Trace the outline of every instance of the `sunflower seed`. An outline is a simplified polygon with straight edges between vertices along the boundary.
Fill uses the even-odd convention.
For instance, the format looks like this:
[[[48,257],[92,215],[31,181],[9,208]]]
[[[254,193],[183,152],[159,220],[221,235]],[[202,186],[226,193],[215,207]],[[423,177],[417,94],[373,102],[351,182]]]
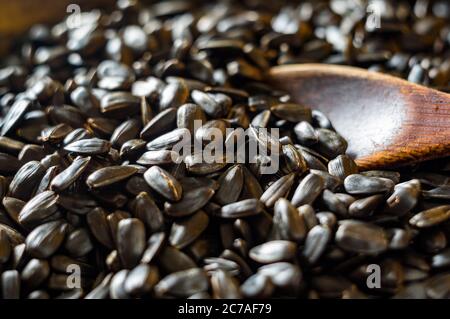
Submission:
[[[273,240],[254,247],[250,250],[249,255],[250,258],[260,263],[266,264],[269,263],[274,263],[282,261],[291,260],[296,255],[297,249],[297,245],[292,242],[284,240]]]
[[[88,176],[86,180],[86,184],[91,188],[98,188],[108,186],[128,178],[133,175],[137,172],[137,168],[131,166],[127,166],[121,165],[123,166],[111,166],[102,168],[92,173]]]
[[[179,202],[173,203],[166,202],[164,205],[164,209],[167,214],[174,217],[181,217],[189,215],[200,209],[207,204],[214,194],[214,190],[208,187],[202,187],[196,188],[184,192],[183,196]]]
[[[298,207],[302,205],[308,204],[312,204],[319,195],[320,195],[324,188],[324,181],[319,175],[313,174],[309,174],[302,179],[294,193],[291,201],[294,206]]]
[[[146,246],[145,227],[143,223],[139,220],[134,218],[128,218],[120,221],[118,225],[117,234],[117,247],[120,258],[124,267],[130,269],[134,267],[139,261],[144,251]]]
[[[207,291],[209,287],[208,279],[205,273],[202,269],[198,268],[193,268],[188,270],[172,273],[163,278],[155,287],[155,293],[160,296],[165,296],[165,295],[182,298],[190,296],[194,294]]]
[[[410,224],[416,227],[421,228],[431,227],[442,223],[446,221],[450,218],[450,205],[442,205],[419,213],[413,216],[409,221]]]
[[[54,254],[62,244],[64,240],[66,232],[67,226],[68,225],[61,221],[53,221],[38,226],[31,232],[30,232],[26,238],[26,249],[28,253],[32,256],[36,258],[47,258]]]
[[[185,247],[191,243],[201,235],[208,225],[209,219],[207,214],[200,210],[192,216],[185,218],[181,220],[177,220],[173,223],[170,231],[169,240],[170,244],[175,247],[181,249]]]
[[[137,296],[147,293],[158,283],[159,279],[159,271],[157,267],[149,265],[144,264],[140,264],[130,271],[127,276],[124,283],[124,289],[127,294]]]
[[[19,299],[20,297],[20,276],[18,271],[16,270],[10,270],[3,272],[1,276],[2,292],[3,299]]]
[[[50,184],[51,189],[57,192],[61,192],[65,190],[71,186],[81,176],[88,166],[92,157],[78,157],[72,162],[73,163],[56,176],[53,179]]]
[[[296,176],[293,172],[289,174],[284,176],[280,178],[276,181],[268,188],[263,193],[260,198],[261,202],[263,202],[266,207],[272,207],[278,199],[287,196],[294,182]]]
[[[217,212],[218,216],[224,218],[241,218],[256,215],[263,211],[263,206],[262,202],[256,199],[247,199],[237,202],[233,203],[223,206],[219,212]]]
[[[384,193],[389,192],[394,188],[394,183],[390,179],[374,177],[368,177],[363,175],[357,174],[353,174],[346,177],[344,181],[344,186],[346,191],[350,194],[367,194]]]
[[[104,154],[109,152],[111,145],[108,141],[96,138],[91,138],[89,139],[84,139],[73,142],[63,147],[66,151],[76,153],[82,155],[95,155]]]
[[[24,225],[37,225],[41,221],[46,219],[52,215],[55,214],[58,208],[57,206],[58,196],[52,191],[45,191],[31,199],[22,209],[18,217],[19,222]]]
[[[179,201],[182,197],[182,189],[181,185],[173,176],[163,169],[157,166],[153,166],[144,173],[144,177],[149,186],[154,190],[169,200],[174,201]]]
[[[381,227],[359,221],[349,220],[342,222],[336,232],[336,243],[342,248],[349,251],[365,254],[377,254],[386,250],[388,246],[388,242],[387,235]]]

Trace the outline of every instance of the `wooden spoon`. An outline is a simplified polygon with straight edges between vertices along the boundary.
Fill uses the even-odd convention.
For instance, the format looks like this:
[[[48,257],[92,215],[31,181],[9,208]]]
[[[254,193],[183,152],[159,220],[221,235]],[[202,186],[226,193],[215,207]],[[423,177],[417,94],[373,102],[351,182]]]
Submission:
[[[324,112],[330,119],[335,129],[349,142],[348,153],[355,158],[360,168],[369,169],[391,167],[433,159],[450,155],[450,95],[391,76],[354,67],[319,64],[300,64],[274,67],[269,71],[269,79],[273,85],[290,93],[295,101]]]

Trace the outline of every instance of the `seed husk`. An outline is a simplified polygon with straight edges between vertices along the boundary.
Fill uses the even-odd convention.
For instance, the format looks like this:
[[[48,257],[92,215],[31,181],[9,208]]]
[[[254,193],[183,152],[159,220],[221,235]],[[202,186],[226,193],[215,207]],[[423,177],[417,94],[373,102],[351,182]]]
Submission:
[[[315,148],[322,154],[328,158],[334,158],[341,154],[344,154],[348,146],[346,141],[337,133],[331,130],[323,128],[320,128],[316,130],[319,140]]]
[[[136,138],[138,136],[140,128],[140,124],[138,120],[136,119],[131,119],[124,122],[115,129],[111,136],[110,143],[117,148],[120,148],[123,144],[129,140]]]
[[[126,293],[132,296],[135,295],[141,295],[149,292],[156,285],[160,278],[158,268],[154,266],[144,264],[140,264],[130,271],[127,276],[124,283],[124,288]]]
[[[149,140],[169,131],[175,127],[176,120],[177,116],[177,112],[178,112],[176,108],[171,107],[159,113],[152,118],[145,126],[140,133],[140,137],[144,140]]]
[[[312,227],[308,233],[305,242],[305,246],[302,252],[303,255],[310,264],[315,264],[323,254],[327,247],[332,235],[331,229],[327,226],[321,225],[317,225]]]
[[[138,219],[132,218],[128,218],[120,221],[118,225],[117,234],[117,247],[120,258],[124,267],[130,269],[137,265],[141,258],[146,246],[145,227],[143,223]]]
[[[89,175],[86,180],[86,184],[91,188],[98,188],[108,186],[126,179],[135,174],[139,170],[135,167],[131,166],[120,165],[122,166],[110,166],[99,169]]]
[[[200,210],[193,215],[182,219],[177,220],[172,224],[169,237],[169,243],[173,246],[177,248],[182,249],[191,243],[199,237],[207,227],[209,222],[209,218],[206,213]]]
[[[88,139],[84,139],[73,142],[63,147],[66,151],[76,153],[82,155],[95,155],[104,154],[109,152],[111,146],[110,142],[102,139],[96,138],[92,138]]]
[[[176,108],[180,106],[186,102],[189,96],[189,89],[184,81],[177,81],[179,82],[169,83],[162,91],[160,97],[160,101],[159,105],[161,110],[164,110],[171,107]]]
[[[173,149],[174,146],[177,145],[181,148],[184,145],[190,142],[190,131],[184,128],[178,128],[180,129],[175,129],[165,134],[159,136],[147,143],[147,150],[154,150]]]
[[[289,292],[290,291],[297,292],[300,286],[302,279],[302,272],[298,266],[287,262],[279,262],[263,266],[258,269],[258,274],[260,274],[269,277],[274,286],[279,289]]]
[[[136,162],[139,164],[144,165],[161,165],[175,163],[179,162],[180,157],[178,153],[174,151],[168,150],[157,150],[153,151],[148,151],[143,154],[142,155]]]
[[[205,272],[199,268],[192,268],[192,269],[176,272],[170,274],[163,278],[155,287],[155,292],[157,295],[164,296],[166,295],[175,297],[184,298],[192,295],[198,293],[207,291],[209,287],[209,282]]]
[[[58,195],[52,191],[46,191],[39,194],[26,203],[20,212],[18,216],[18,220],[21,224],[30,226],[31,225],[37,225],[41,221],[55,214],[58,209],[57,204],[58,199]]]
[[[298,213],[296,208],[286,199],[281,198],[275,203],[274,210],[272,236],[273,239],[290,240],[294,242],[300,242],[305,238],[306,234],[306,227],[302,216]]]
[[[44,175],[46,170],[39,162],[35,161],[30,161],[22,166],[17,172],[14,177],[9,186],[9,196],[20,199],[24,200],[28,200],[37,186],[39,182]]]
[[[26,265],[23,269],[20,275],[23,283],[29,288],[36,288],[47,279],[50,273],[50,268],[49,263],[45,260],[33,258]]]
[[[179,201],[182,197],[182,189],[181,185],[170,173],[163,169],[157,166],[153,166],[144,173],[144,177],[149,186],[155,191],[164,197],[171,201]]]
[[[329,161],[328,166],[328,172],[332,175],[337,177],[343,180],[349,175],[358,173],[358,167],[354,160],[349,157],[350,156],[344,155],[339,155],[334,159]]]
[[[384,193],[389,192],[394,188],[394,183],[390,179],[374,177],[368,177],[363,175],[357,174],[353,174],[346,177],[344,181],[344,186],[346,191],[350,194],[367,194]]]
[[[298,141],[301,145],[310,146],[316,144],[319,140],[318,134],[316,132],[314,128],[309,122],[305,121],[300,121],[294,128],[294,132],[296,137]]]
[[[61,192],[65,190],[71,186],[81,176],[88,166],[92,157],[81,157],[79,156],[64,170],[56,176],[53,179],[50,184],[51,189],[57,192]]]
[[[200,209],[204,207],[214,195],[214,190],[208,187],[199,187],[184,192],[181,200],[175,203],[166,202],[164,205],[164,209],[165,213],[171,216],[176,217],[181,217],[189,215]]]
[[[132,209],[134,216],[144,222],[144,223],[150,231],[152,233],[162,230],[164,226],[164,218],[161,211],[152,198],[147,192],[140,192],[136,197]]]
[[[111,280],[111,282],[109,286],[109,294],[112,300],[113,299],[129,299],[129,296],[125,290],[125,289],[124,285],[130,271],[127,269],[123,269],[114,274],[114,275]]]
[[[177,111],[177,128],[185,128],[189,130],[193,135],[194,133],[195,125],[195,121],[199,121],[200,125],[206,122],[206,118],[205,114],[203,110],[200,106],[191,103],[187,103],[179,107]]]
[[[197,175],[207,175],[222,170],[227,164],[224,157],[215,158],[213,162],[209,163],[209,162],[204,161],[201,153],[194,153],[196,154],[189,155],[185,157],[184,161],[188,172]]]
[[[94,249],[94,246],[87,230],[83,228],[81,228],[73,231],[68,234],[65,242],[64,247],[72,257],[80,257],[86,255]]]
[[[156,232],[158,233],[153,233],[149,238],[147,242],[147,246],[144,252],[140,263],[144,263],[149,264],[159,252],[161,250],[162,246],[165,241],[167,235],[163,232]]]
[[[20,276],[18,271],[16,270],[8,270],[4,272],[3,272],[1,276],[2,295],[3,299],[19,299],[20,297]]]
[[[310,123],[312,119],[311,109],[299,104],[289,103],[285,103],[283,104],[279,104],[272,106],[270,110],[273,114],[279,118],[292,122],[296,123],[298,122],[305,121]]]
[[[231,277],[229,273],[223,270],[219,269],[219,270],[213,272],[211,276],[211,285],[213,293],[213,297],[219,299],[238,299],[242,298],[238,283],[237,283],[233,277]]]
[[[402,183],[395,185],[393,194],[386,200],[386,206],[384,210],[385,212],[392,213],[398,215],[402,215],[407,213],[413,209],[417,204],[420,195],[421,187],[420,181],[416,179],[412,179],[412,180]]]
[[[223,206],[217,213],[219,217],[226,218],[241,218],[256,215],[263,211],[263,206],[262,202],[256,199],[247,199],[243,200]]]
[[[324,188],[324,180],[319,175],[313,174],[309,174],[302,179],[294,193],[291,201],[294,206],[298,207],[302,205],[308,204],[312,204],[319,195],[320,195]]]
[[[295,173],[290,173],[280,178],[276,181],[268,188],[263,193],[260,198],[261,202],[263,202],[266,207],[272,207],[278,199],[287,196],[293,184],[295,179]]]
[[[349,207],[349,215],[353,217],[360,218],[367,217],[371,215],[377,208],[381,203],[383,199],[383,196],[378,194],[379,195],[374,195],[364,198],[359,199],[353,202]]]
[[[236,201],[241,193],[243,187],[244,179],[244,174],[241,165],[235,165],[231,167],[221,175],[218,182],[220,186],[216,193],[214,197],[215,201],[222,205],[228,204]]]
[[[271,296],[275,288],[269,277],[263,275],[258,272],[247,279],[241,286],[241,290],[244,297],[254,299],[258,298],[259,299],[267,298]]]
[[[31,232],[28,235],[25,240],[27,253],[36,258],[40,258],[44,259],[49,257],[55,253],[62,244],[64,240],[67,228],[67,224],[61,221],[53,221],[38,226]]]
[[[434,226],[442,223],[446,221],[450,218],[450,205],[442,205],[419,213],[413,216],[409,221],[410,224],[416,227],[421,228],[425,228]]]
[[[109,227],[106,216],[106,212],[102,208],[98,207],[93,209],[88,213],[86,217],[87,223],[92,234],[96,240],[106,247],[110,248],[114,247],[112,238],[109,229]]]
[[[52,166],[47,169],[47,170],[36,190],[35,194],[39,194],[50,189],[50,186],[53,179],[60,173],[60,169],[59,166]]]
[[[27,99],[22,99],[14,102],[14,103],[9,110],[4,119],[2,127],[1,126],[0,136],[4,136],[10,133],[22,120],[25,114],[32,106],[32,101]]]
[[[326,208],[332,212],[335,213],[340,216],[345,217],[348,215],[348,206],[343,202],[341,200],[337,195],[330,191],[326,189],[325,189],[322,194],[322,201]]]
[[[25,239],[21,233],[15,229],[7,225],[0,223],[0,231],[2,231],[8,237],[10,245],[13,247],[14,246],[16,247],[21,244],[25,241]]]
[[[11,253],[12,249],[11,248],[10,242],[5,230],[1,229],[0,230],[0,264],[4,264],[5,263],[9,260]]]
[[[377,254],[385,251],[388,246],[388,240],[386,234],[382,228],[378,226],[358,221],[349,220],[347,221],[343,221],[336,232],[336,243],[342,248],[349,251],[365,254]]]
[[[290,260],[295,256],[297,249],[297,245],[291,241],[281,240],[273,240],[254,247],[250,250],[249,255],[250,258],[260,263],[264,264]]]

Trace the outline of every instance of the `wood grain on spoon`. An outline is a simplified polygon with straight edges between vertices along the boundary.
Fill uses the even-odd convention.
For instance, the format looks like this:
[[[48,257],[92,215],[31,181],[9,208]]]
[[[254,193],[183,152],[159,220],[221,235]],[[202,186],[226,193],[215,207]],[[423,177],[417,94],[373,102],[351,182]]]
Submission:
[[[290,93],[295,101],[324,112],[331,120],[335,128],[349,143],[348,153],[356,158],[358,165],[365,169],[392,167],[450,155],[450,95],[391,76],[353,67],[318,64],[303,64],[273,67],[270,71],[270,80],[273,85]]]

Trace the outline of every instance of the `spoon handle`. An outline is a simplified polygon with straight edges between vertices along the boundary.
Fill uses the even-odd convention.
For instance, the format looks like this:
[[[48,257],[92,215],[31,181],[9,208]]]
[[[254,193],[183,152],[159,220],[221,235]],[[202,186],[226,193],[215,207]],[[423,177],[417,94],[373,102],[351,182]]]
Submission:
[[[397,166],[450,155],[450,95],[388,75],[352,67],[317,64],[305,64],[283,66],[272,68],[269,75],[270,81],[279,88],[289,92],[294,100],[315,109],[321,110],[329,117],[335,128],[349,143],[348,153],[356,158],[358,165],[367,169]]]

